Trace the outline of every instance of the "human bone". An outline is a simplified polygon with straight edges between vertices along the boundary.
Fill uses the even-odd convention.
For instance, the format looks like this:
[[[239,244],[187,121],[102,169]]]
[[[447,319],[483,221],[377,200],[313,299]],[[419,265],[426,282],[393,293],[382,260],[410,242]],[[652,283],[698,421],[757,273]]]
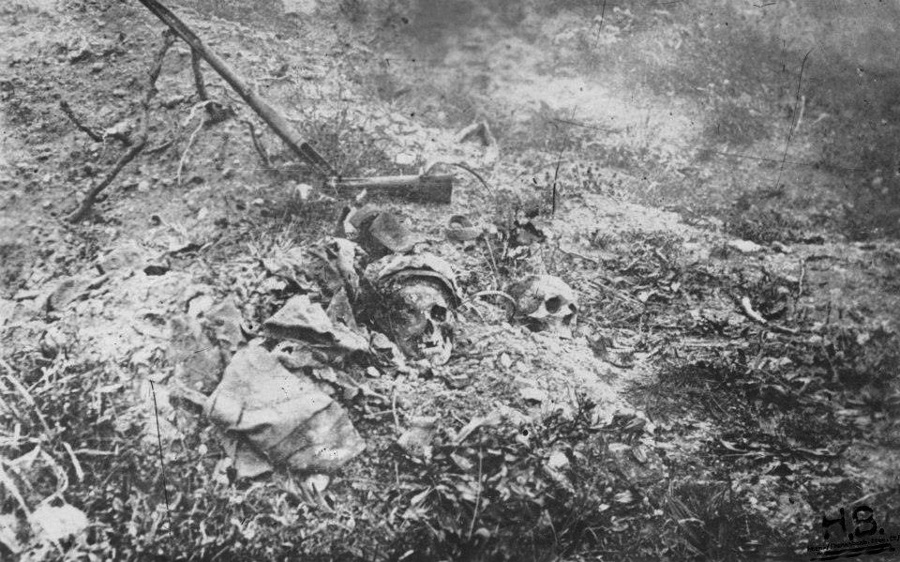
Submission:
[[[366,271],[377,292],[373,317],[378,328],[388,334],[404,354],[411,357],[425,359],[433,365],[442,365],[448,361],[452,351],[455,322],[454,308],[459,304],[459,295],[450,265],[433,255],[417,255],[413,256],[393,256],[372,264]]]
[[[577,319],[578,307],[577,295],[571,287],[558,277],[549,275],[534,275],[510,287],[508,292],[516,301],[516,316],[524,322],[528,328],[534,331],[551,331],[569,337]]]

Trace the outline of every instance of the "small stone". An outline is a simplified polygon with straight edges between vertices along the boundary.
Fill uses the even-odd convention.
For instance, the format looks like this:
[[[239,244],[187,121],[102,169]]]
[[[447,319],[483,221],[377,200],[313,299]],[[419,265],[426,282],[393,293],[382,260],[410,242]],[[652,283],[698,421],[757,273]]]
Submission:
[[[144,267],[143,271],[145,275],[150,276],[159,276],[164,275],[170,270],[170,266],[164,261],[158,261],[149,263]]]
[[[760,252],[765,248],[751,241],[745,240],[730,240],[727,244],[728,248],[729,248],[744,254]]]
[[[559,470],[563,469],[567,467],[569,463],[568,459],[565,454],[561,451],[554,451],[550,456],[547,462],[548,468],[555,470]]]
[[[284,15],[312,16],[318,7],[318,2],[315,0],[284,0],[283,5]]]
[[[68,344],[68,339],[62,331],[55,327],[51,327],[44,334],[40,342],[41,350],[45,357],[56,357],[58,353],[66,348]]]
[[[369,366],[366,370],[366,375],[373,378],[377,378],[381,376],[381,374],[378,370],[378,369],[373,366]]]
[[[408,166],[413,165],[416,161],[416,156],[406,153],[402,153],[397,155],[394,159],[395,163],[402,166]]]
[[[161,105],[167,109],[171,109],[176,107],[185,101],[185,96],[179,94],[175,94],[167,97],[162,100]]]
[[[306,201],[313,189],[311,185],[303,183],[297,185],[294,189],[295,195],[297,197],[302,201]]]
[[[150,191],[152,185],[150,181],[146,179],[140,181],[137,185],[137,191],[141,193],[145,193]]]
[[[434,438],[437,421],[437,416],[421,416],[410,419],[410,428],[399,437],[397,441],[398,445],[411,456],[416,457],[430,458],[432,449],[432,442]]]
[[[109,272],[119,270],[132,271],[141,268],[144,264],[146,256],[144,251],[138,243],[130,241],[118,246],[108,253],[98,258],[97,263],[105,272]]]
[[[198,317],[204,314],[212,308],[215,303],[215,299],[211,295],[201,294],[196,296],[189,301],[187,314],[192,317]]]
[[[48,502],[38,507],[32,515],[38,540],[49,542],[57,542],[80,534],[89,526],[89,521],[85,513],[77,508],[67,504],[57,507],[51,506]]]
[[[546,392],[540,389],[533,387],[527,387],[520,390],[520,394],[526,402],[543,402],[547,400],[548,396]]]
[[[776,241],[771,245],[774,250],[780,253],[787,254],[792,253],[792,249],[788,246],[780,242]]]
[[[320,494],[324,492],[330,484],[331,478],[326,474],[319,473],[308,476],[304,481],[304,485],[306,488],[314,493]]]
[[[447,374],[442,377],[444,381],[450,388],[457,389],[461,389],[466,387],[471,383],[471,379],[466,374],[460,373],[450,373],[452,374]]]
[[[508,353],[505,352],[500,355],[498,360],[500,365],[505,369],[509,369],[512,365],[512,360]]]

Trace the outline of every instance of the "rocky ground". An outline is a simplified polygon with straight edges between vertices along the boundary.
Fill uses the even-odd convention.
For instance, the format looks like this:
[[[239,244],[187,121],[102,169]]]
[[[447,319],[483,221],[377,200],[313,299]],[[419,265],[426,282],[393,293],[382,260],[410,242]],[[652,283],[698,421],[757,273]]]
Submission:
[[[252,3],[183,0],[171,6],[223,59],[284,111],[291,124],[346,176],[412,174],[424,169],[456,174],[451,204],[426,204],[369,194],[364,201],[336,198],[208,67],[203,71],[210,98],[226,110],[215,120],[197,95],[189,48],[178,42],[166,53],[150,106],[147,145],[115,178],[82,221],[66,220],[85,192],[100,183],[139,135],[142,99],[164,27],[137,2],[17,0],[1,9],[0,148],[0,552],[21,559],[312,559],[369,560],[806,559],[806,546],[824,543],[822,519],[846,510],[849,532],[854,507],[869,506],[888,537],[900,534],[898,479],[898,242],[895,75],[864,47],[890,31],[890,7],[869,6],[858,15],[800,3],[722,8],[711,2],[630,6],[566,1],[543,5],[498,2]],[[263,327],[292,296],[312,290],[287,283],[281,265],[333,235],[365,241],[345,228],[342,215],[365,205],[389,212],[422,241],[417,247],[450,263],[462,294],[450,361],[436,365],[375,353],[303,363],[303,375],[351,421],[366,449],[338,468],[301,470],[280,468],[255,478],[242,478],[221,429],[202,406],[240,350],[277,345]],[[510,284],[535,274],[559,276],[578,296],[578,322],[571,334],[530,330],[509,305]],[[453,216],[465,217],[475,234],[464,241],[448,228]],[[376,349],[374,329],[357,307],[361,330]],[[849,18],[839,34],[829,26],[834,16]]]

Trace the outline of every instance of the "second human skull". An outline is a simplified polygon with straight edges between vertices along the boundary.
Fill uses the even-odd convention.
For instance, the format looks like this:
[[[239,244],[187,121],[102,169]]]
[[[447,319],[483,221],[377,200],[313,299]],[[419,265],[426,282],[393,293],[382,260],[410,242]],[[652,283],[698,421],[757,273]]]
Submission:
[[[558,333],[566,336],[570,335],[577,319],[578,307],[577,295],[572,288],[558,277],[547,275],[534,275],[510,287],[509,291],[516,301],[516,315],[533,331],[549,331]]]

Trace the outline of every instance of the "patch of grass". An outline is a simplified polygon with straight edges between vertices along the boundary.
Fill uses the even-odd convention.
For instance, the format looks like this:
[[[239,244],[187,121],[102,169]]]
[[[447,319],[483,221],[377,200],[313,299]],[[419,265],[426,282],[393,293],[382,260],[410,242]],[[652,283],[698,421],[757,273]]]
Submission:
[[[675,521],[686,539],[681,550],[672,553],[676,559],[698,559],[714,561],[723,561],[749,558],[757,555],[757,542],[759,538],[770,534],[759,524],[758,517],[752,515],[744,508],[745,502],[734,493],[730,483],[721,481],[686,480],[671,484],[665,497],[665,510],[670,520]]]
[[[735,147],[749,146],[760,140],[768,138],[772,134],[771,119],[732,99],[723,99],[716,104],[715,112],[716,112],[715,120],[710,122],[704,132],[706,136],[712,139],[720,139]]]
[[[801,240],[807,236],[811,225],[807,214],[798,211],[794,203],[787,201],[783,190],[771,190],[767,191],[745,192],[738,196],[727,212],[724,228],[729,235],[763,244],[775,242],[791,243]]]
[[[664,530],[668,523],[643,489],[631,482],[608,447],[609,443],[627,438],[615,429],[592,425],[592,404],[582,401],[571,420],[554,414],[533,425],[517,427],[506,423],[480,432],[458,445],[443,440],[429,462],[403,465],[414,477],[410,504],[405,513],[410,525],[399,535],[391,559],[422,560],[450,559],[483,560],[586,560],[601,555],[625,560],[661,557],[665,548],[679,542]]]
[[[344,105],[329,115],[324,115],[320,112],[308,120],[304,120],[304,131],[306,140],[343,176],[371,175],[376,171],[383,175],[409,173],[413,170],[396,165],[387,155],[383,147],[384,136],[378,136],[370,132],[373,128],[371,121],[352,112],[349,106]]]
[[[629,231],[616,235],[596,230],[590,236],[591,245],[610,256],[603,260],[602,269],[592,271],[575,283],[585,297],[581,301],[584,317],[602,319],[605,326],[631,329],[642,322],[648,322],[653,318],[672,313],[671,301],[681,292],[681,279],[686,270],[678,263],[682,241],[678,236],[665,233],[649,233],[637,231]]]
[[[17,391],[4,376],[1,396],[10,407],[0,415],[0,430],[3,434],[2,459],[16,459],[39,450],[47,454],[47,463],[26,473],[20,485],[31,508],[55,492],[89,515],[92,525],[86,536],[61,544],[67,555],[126,560],[251,559],[358,560],[431,560],[443,558],[483,560],[552,560],[562,556],[577,559],[595,552],[640,553],[633,558],[660,554],[654,530],[663,522],[609,457],[608,441],[626,439],[615,430],[595,425],[592,403],[582,400],[571,418],[557,412],[523,427],[508,423],[475,431],[462,441],[456,439],[460,428],[446,425],[428,461],[405,456],[384,424],[359,423],[374,450],[353,469],[355,477],[335,483],[324,495],[311,496],[290,476],[255,482],[230,483],[214,466],[225,455],[214,441],[212,428],[189,413],[160,402],[160,421],[146,403],[134,404],[134,388],[124,366],[68,360],[83,353],[74,340],[51,358],[39,349],[24,349],[9,357],[12,371],[4,375],[20,378],[28,394]],[[0,495],[3,512],[24,515],[5,490]],[[162,424],[165,445],[160,459],[156,423]],[[357,419],[366,411],[353,408],[351,414]],[[371,481],[362,478],[368,464]]]
[[[585,442],[598,431],[590,426],[590,406],[586,406],[571,422],[553,415],[535,428],[521,428],[505,425],[488,432],[483,431],[463,445],[444,444],[437,447],[433,459],[422,466],[405,465],[405,471],[415,473],[421,487],[408,510],[411,525],[397,551],[414,550],[416,560],[453,559],[503,560],[528,558],[546,560],[597,541],[588,529],[604,527],[608,520],[600,505],[612,499],[603,497],[612,477],[592,468],[602,450]],[[579,456],[573,455],[571,482],[578,482],[577,486],[568,490],[545,469],[553,446],[578,448]],[[571,462],[565,454],[565,465]]]

